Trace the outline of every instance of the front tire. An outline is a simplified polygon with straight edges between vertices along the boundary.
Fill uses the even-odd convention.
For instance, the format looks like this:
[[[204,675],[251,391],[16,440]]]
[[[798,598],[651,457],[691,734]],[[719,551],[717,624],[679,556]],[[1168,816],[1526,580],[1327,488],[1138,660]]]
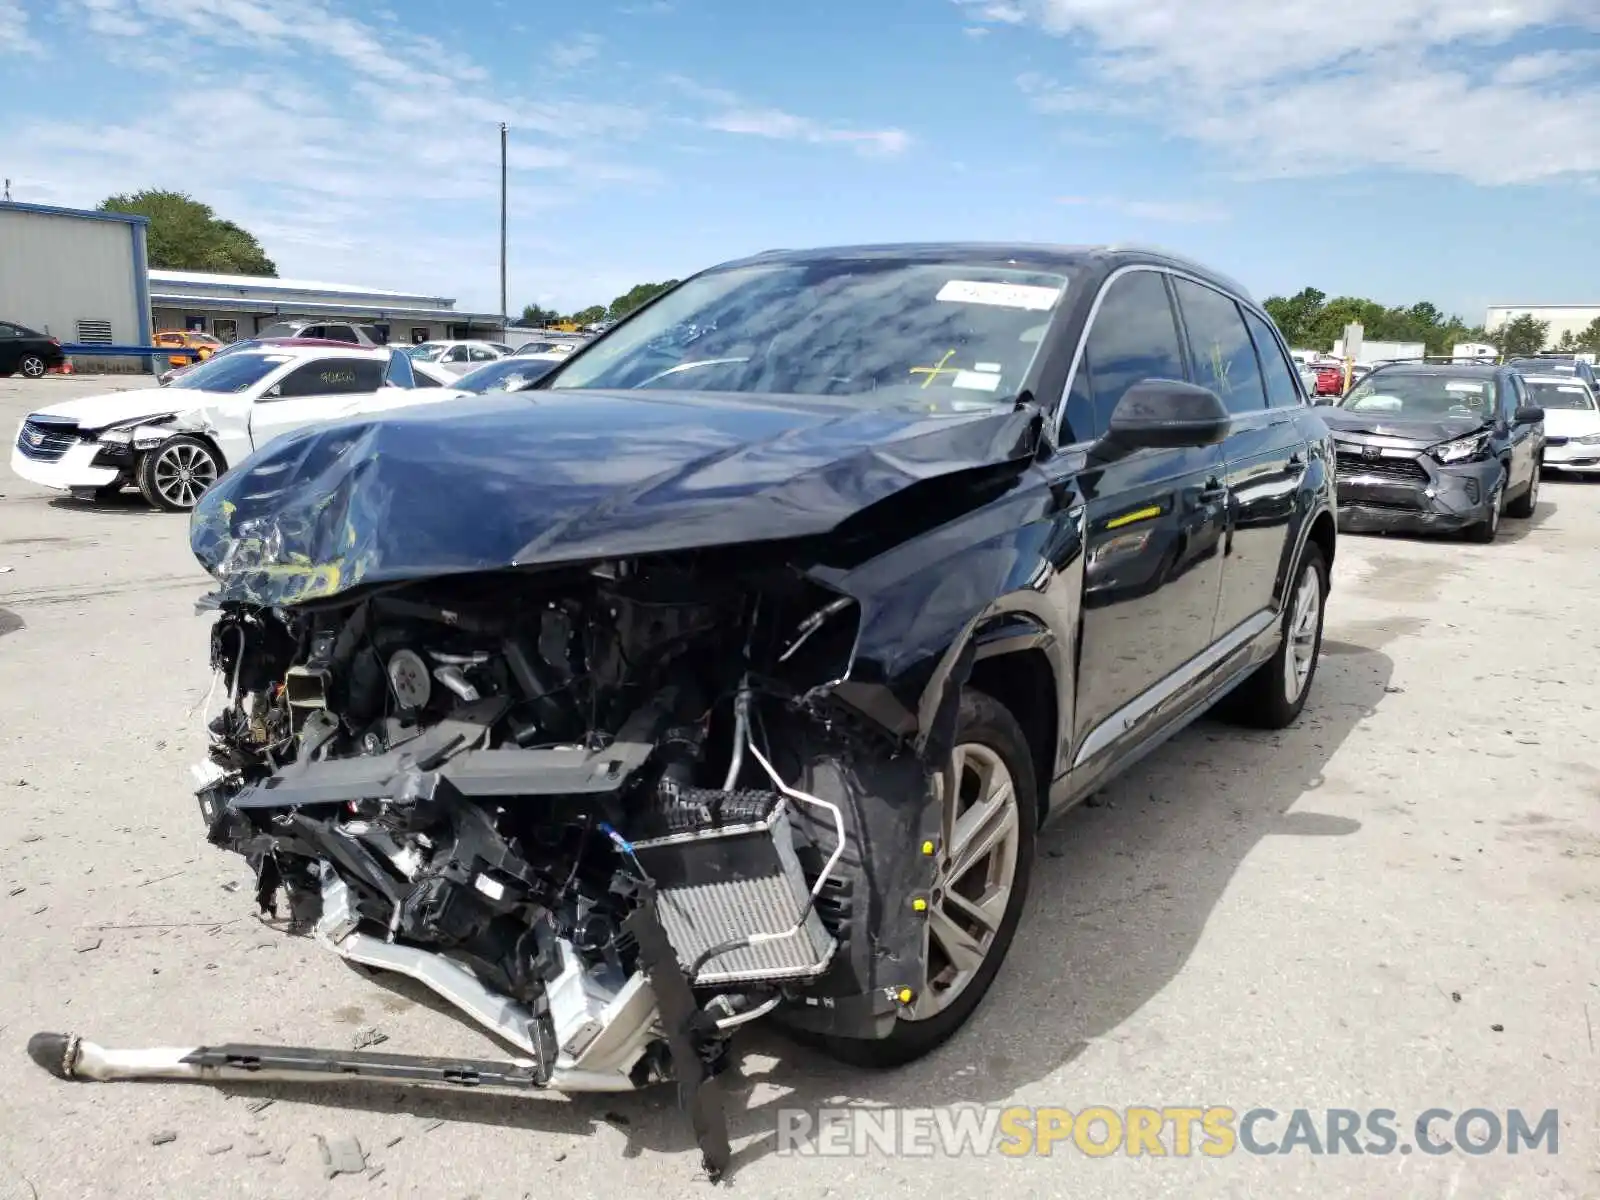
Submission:
[[[1328,566],[1318,543],[1308,541],[1302,552],[1293,583],[1286,596],[1280,645],[1272,658],[1262,665],[1228,698],[1227,712],[1236,722],[1263,730],[1285,729],[1297,719],[1309,696],[1321,650],[1326,597],[1328,590]]]
[[[1486,515],[1482,520],[1468,529],[1466,535],[1468,540],[1480,544],[1490,544],[1496,540],[1505,506],[1505,497],[1508,475],[1503,466],[1497,480],[1492,489],[1486,505]]]
[[[885,1039],[825,1038],[824,1046],[831,1055],[852,1065],[880,1068],[900,1066],[923,1057],[951,1038],[969,1019],[998,975],[1022,916],[1030,880],[1039,816],[1039,801],[1032,756],[1025,735],[1011,711],[985,693],[966,688],[961,697],[952,762],[943,782],[945,805],[940,864],[928,904],[920,985]]]
[[[179,435],[168,440],[144,456],[137,471],[139,489],[146,502],[165,511],[190,511],[221,474],[223,467],[217,452],[205,441],[188,435]]]
[[[31,379],[41,378],[46,372],[48,366],[42,356],[35,354],[24,354],[18,362],[18,371],[25,377]]]

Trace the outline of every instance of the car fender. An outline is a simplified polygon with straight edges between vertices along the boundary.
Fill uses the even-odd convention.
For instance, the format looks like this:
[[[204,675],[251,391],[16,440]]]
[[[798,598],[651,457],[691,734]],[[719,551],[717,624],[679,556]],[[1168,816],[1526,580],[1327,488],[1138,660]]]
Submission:
[[[1050,665],[1057,702],[1051,772],[1063,761],[1073,719],[1077,643],[1083,588],[1083,506],[1074,489],[1065,500],[1032,468],[1004,494],[850,569],[815,567],[809,574],[822,584],[857,601],[861,613],[848,676],[831,689],[833,695],[915,749],[929,763],[944,762],[952,746],[956,703],[977,662],[997,655],[1032,650],[1042,651]],[[1042,791],[1052,780],[1040,779]]]

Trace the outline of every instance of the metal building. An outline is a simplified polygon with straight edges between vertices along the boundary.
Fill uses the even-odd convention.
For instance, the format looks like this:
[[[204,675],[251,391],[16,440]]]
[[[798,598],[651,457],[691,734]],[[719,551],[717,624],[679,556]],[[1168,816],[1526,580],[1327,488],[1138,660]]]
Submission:
[[[1583,305],[1493,305],[1488,308],[1484,326],[1490,333],[1519,316],[1530,315],[1537,320],[1547,322],[1546,348],[1553,348],[1566,332],[1576,337],[1584,333],[1593,322],[1600,318],[1600,304]]]
[[[146,242],[147,218],[137,215],[82,210],[0,201],[0,318],[49,334],[64,343],[149,345],[151,334]]]
[[[390,342],[406,343],[438,339],[499,338],[505,329],[501,315],[456,311],[454,299],[323,282],[171,270],[152,270],[150,276],[156,329],[206,332],[226,342],[252,337],[274,322],[293,319],[340,320],[375,325]]]

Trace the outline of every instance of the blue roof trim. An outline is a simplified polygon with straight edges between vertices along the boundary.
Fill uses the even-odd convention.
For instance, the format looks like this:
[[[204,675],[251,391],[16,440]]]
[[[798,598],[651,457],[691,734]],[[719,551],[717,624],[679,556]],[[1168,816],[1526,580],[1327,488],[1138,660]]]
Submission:
[[[11,211],[125,223],[139,225],[148,225],[149,218],[136,214],[104,212],[17,202],[0,202],[0,212]]]

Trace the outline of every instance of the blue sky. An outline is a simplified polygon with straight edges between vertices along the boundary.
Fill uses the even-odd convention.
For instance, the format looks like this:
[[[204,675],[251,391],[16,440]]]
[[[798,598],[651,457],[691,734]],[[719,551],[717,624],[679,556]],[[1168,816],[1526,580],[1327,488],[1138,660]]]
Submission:
[[[17,200],[88,206],[110,193],[152,186],[184,189],[258,234],[283,274],[448,295],[477,310],[498,308],[498,122],[511,125],[510,300],[576,308],[650,281],[765,248],[865,241],[961,238],[1061,242],[1154,241],[1211,262],[1263,296],[1307,285],[1399,303],[1428,298],[1477,322],[1486,304],[1600,302],[1600,0],[806,0],[602,0],[558,7],[519,0],[387,0],[0,0],[0,168]]]

